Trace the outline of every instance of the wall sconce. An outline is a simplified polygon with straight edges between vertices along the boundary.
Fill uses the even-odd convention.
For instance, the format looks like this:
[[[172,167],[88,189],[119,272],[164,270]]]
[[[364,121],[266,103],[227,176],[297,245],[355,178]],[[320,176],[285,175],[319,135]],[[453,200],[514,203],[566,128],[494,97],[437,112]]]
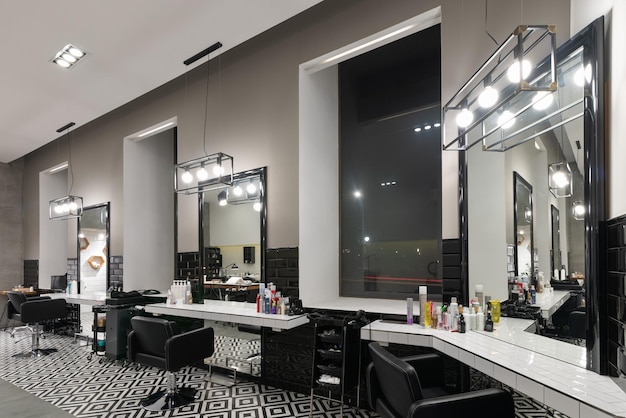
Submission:
[[[536,137],[527,135],[528,125],[538,118],[546,117],[538,111],[549,108],[553,92],[557,90],[556,71],[556,25],[520,25],[513,32],[497,49],[492,55],[458,91],[443,108],[442,115],[443,126],[442,141],[444,150],[465,150],[482,141],[484,150],[503,151]],[[524,129],[515,129],[516,121],[524,120]]]
[[[189,194],[218,189],[223,187],[227,187],[233,184],[233,157],[223,153],[216,153],[175,165],[175,189],[176,193],[180,193]]]
[[[75,218],[79,218],[83,212],[83,201],[82,197],[69,195],[49,201],[49,219],[54,220],[63,220]]]
[[[581,201],[574,201],[572,205],[572,210],[573,218],[576,220],[584,220],[586,211],[585,208],[584,203]]]
[[[566,162],[557,162],[549,165],[549,190],[556,198],[569,197],[572,195],[572,189],[573,185],[572,178],[572,173],[568,163]]]

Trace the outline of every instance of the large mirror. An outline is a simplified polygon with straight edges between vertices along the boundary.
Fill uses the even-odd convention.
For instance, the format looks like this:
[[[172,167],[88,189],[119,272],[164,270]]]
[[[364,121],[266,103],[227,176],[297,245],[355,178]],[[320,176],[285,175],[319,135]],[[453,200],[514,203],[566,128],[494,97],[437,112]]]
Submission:
[[[519,173],[514,172],[514,223],[513,232],[516,237],[515,254],[515,276],[530,284],[530,280],[535,276],[534,259],[533,232],[533,210],[532,187]]]
[[[265,167],[234,174],[232,186],[202,193],[200,197],[200,213],[201,218],[199,235],[203,252],[202,257],[203,284],[206,289],[212,289],[214,285],[229,281],[241,285],[255,285],[262,281],[265,249],[265,221],[266,217],[265,200]],[[240,282],[235,278],[241,278]]]
[[[565,280],[565,290],[573,289],[571,303],[587,311],[588,322],[586,362],[588,368],[598,371],[600,350],[597,300],[600,265],[597,245],[599,224],[605,218],[604,195],[604,144],[602,80],[603,20],[599,19],[557,50],[557,75],[558,89],[549,108],[535,112],[535,121],[521,119],[514,122],[519,131],[535,122],[533,132],[526,141],[504,152],[487,152],[476,146],[466,151],[461,180],[466,192],[461,211],[467,214],[467,222],[461,227],[467,243],[468,280],[471,292],[475,283],[484,284],[484,294],[502,300],[509,298],[505,277],[509,277],[506,249],[515,246],[517,259],[516,276],[527,274],[532,283],[542,279],[557,288]]]

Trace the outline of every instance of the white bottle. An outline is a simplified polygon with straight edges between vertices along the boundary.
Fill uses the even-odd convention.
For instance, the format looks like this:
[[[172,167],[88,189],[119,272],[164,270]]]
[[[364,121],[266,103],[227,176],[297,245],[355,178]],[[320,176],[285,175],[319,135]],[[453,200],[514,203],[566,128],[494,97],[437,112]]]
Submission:
[[[469,310],[468,321],[469,323],[468,328],[471,330],[476,330],[477,328],[477,316],[473,308],[470,308]]]
[[[481,284],[476,284],[475,287],[475,296],[480,306],[484,306],[484,300],[483,285]]]
[[[449,321],[451,331],[455,331],[458,330],[458,305],[456,297],[452,297],[450,305],[448,311],[450,315],[450,323]]]
[[[484,314],[481,306],[476,316],[476,322],[477,330],[480,331],[484,330]]]

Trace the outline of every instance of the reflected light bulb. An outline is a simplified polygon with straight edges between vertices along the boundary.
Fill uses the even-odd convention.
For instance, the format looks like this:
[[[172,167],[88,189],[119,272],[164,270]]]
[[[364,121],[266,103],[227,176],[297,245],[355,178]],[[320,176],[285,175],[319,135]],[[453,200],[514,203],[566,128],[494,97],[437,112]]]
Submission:
[[[585,213],[585,208],[583,204],[579,203],[574,206],[574,215],[577,216],[582,217]]]
[[[238,185],[233,188],[233,194],[236,196],[241,196],[243,192],[243,189],[239,186],[241,185]]]
[[[62,209],[60,205],[56,205],[54,208],[54,212],[58,214],[62,213]]]
[[[256,185],[255,187],[254,183],[249,183],[247,186],[246,191],[250,194],[254,194],[256,191]]]
[[[78,207],[78,206],[73,200],[69,205],[69,209],[72,211],[76,211]]]
[[[503,129],[507,129],[512,127],[515,123],[516,119],[513,113],[507,110],[506,110],[502,112],[502,113],[498,118],[497,122],[499,126]]]
[[[497,101],[499,97],[499,93],[497,89],[496,89],[491,86],[487,86],[481,93],[478,97],[478,102],[481,107],[485,108],[489,108],[493,106]]]
[[[217,165],[213,167],[213,172],[216,176],[220,176],[224,174],[224,169],[221,165]]]
[[[584,86],[585,79],[584,72],[583,68],[579,68],[575,73],[573,77],[573,80],[576,85],[580,87]]]
[[[569,179],[567,175],[564,172],[560,171],[556,171],[552,176],[554,184],[558,187],[556,188],[562,188],[568,185],[569,185]]]
[[[192,182],[193,181],[193,177],[191,173],[187,170],[186,170],[181,177],[183,182],[188,184]]]
[[[369,236],[365,236],[364,239],[365,242],[369,242],[370,241],[370,237]]]
[[[253,209],[258,212],[260,212],[262,206],[260,202],[255,202],[253,205]]]
[[[534,110],[544,110],[548,108],[552,104],[553,100],[553,95],[549,92],[544,91],[540,91],[535,94],[532,100]]]
[[[507,76],[510,82],[515,83],[520,82],[520,66],[519,61],[516,60],[507,70]],[[526,79],[529,75],[531,71],[531,65],[529,61],[523,58],[521,65],[522,69],[522,79]]]
[[[467,109],[462,109],[460,113],[458,114],[456,118],[456,122],[459,127],[464,128],[468,126],[473,122],[474,116],[472,112]]]
[[[205,166],[201,166],[201,168],[197,171],[196,175],[198,179],[198,180],[202,181],[207,180],[209,175],[207,171],[204,167]]]

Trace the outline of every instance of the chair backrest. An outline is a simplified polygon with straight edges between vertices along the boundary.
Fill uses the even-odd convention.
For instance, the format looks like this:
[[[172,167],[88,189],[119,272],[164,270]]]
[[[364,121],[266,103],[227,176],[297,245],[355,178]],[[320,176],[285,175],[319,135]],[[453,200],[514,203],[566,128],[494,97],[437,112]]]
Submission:
[[[369,343],[370,356],[377,376],[379,388],[388,404],[392,407],[399,416],[406,416],[410,406],[414,402],[423,399],[423,396],[418,375],[414,368],[410,365],[387,351],[376,342]]]
[[[27,301],[27,298],[24,293],[20,292],[15,292],[9,291],[11,292],[7,292],[8,301],[12,304],[12,309],[19,314],[21,314],[21,305],[22,303]]]
[[[131,319],[131,325],[136,337],[135,341],[138,343],[138,347],[135,347],[135,351],[153,356],[165,358],[165,344],[168,339],[173,336],[179,334],[178,325],[174,322],[159,318],[136,316]]]

